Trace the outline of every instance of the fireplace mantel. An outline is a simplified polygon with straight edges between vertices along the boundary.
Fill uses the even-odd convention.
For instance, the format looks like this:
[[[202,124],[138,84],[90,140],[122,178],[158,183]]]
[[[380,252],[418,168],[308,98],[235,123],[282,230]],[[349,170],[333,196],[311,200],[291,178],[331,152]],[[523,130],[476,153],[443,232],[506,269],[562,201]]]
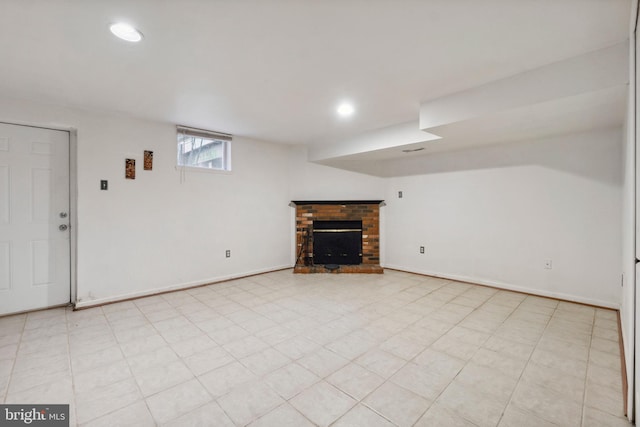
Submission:
[[[301,200],[303,201],[296,200],[290,201],[295,205],[368,205],[373,204],[378,205],[382,204],[385,200],[313,200],[309,201]]]

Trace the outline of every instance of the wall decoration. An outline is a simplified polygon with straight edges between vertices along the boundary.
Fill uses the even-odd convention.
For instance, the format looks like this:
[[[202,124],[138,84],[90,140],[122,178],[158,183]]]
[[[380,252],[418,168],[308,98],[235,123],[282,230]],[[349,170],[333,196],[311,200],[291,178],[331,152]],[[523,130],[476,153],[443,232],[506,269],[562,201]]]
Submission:
[[[153,151],[149,151],[145,150],[144,153],[144,170],[152,170],[153,168]]]
[[[135,179],[135,159],[126,159],[125,162],[125,178],[128,179]]]

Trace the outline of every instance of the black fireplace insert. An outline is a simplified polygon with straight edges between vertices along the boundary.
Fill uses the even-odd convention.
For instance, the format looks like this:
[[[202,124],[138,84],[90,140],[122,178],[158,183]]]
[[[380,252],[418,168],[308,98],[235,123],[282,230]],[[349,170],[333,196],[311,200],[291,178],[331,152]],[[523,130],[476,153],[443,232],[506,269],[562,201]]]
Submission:
[[[313,221],[313,260],[314,264],[358,265],[362,263],[362,220],[321,221]]]

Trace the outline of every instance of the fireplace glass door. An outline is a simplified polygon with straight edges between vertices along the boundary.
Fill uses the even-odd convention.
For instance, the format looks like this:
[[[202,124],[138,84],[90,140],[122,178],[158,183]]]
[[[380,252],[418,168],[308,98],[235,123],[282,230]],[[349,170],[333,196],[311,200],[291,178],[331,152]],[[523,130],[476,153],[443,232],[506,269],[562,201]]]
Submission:
[[[313,221],[313,256],[314,264],[318,264],[357,265],[362,263],[362,221]]]

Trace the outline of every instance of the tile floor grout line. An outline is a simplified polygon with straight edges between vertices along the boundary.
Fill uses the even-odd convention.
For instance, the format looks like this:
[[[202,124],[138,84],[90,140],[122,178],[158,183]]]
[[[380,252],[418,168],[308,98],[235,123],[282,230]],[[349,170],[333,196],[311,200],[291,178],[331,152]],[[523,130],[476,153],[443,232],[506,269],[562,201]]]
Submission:
[[[3,400],[6,404],[7,399],[9,396],[10,389],[13,379],[15,367],[18,359],[18,355],[22,344],[22,337],[23,337],[27,321],[28,313],[23,313],[24,319],[22,323],[22,327],[20,328],[20,332],[17,345],[14,354],[14,356],[11,368],[6,387],[6,392]]]
[[[364,399],[369,395],[386,383],[388,380],[383,381],[383,383],[370,392],[364,397],[361,400],[355,397],[337,387],[328,380],[328,378],[351,363],[358,363],[355,361],[365,353],[353,357],[353,359],[344,359],[348,361],[347,365],[342,366],[337,370],[326,375],[322,377],[317,376],[320,380],[299,391],[299,392],[285,401],[287,403],[293,407],[298,413],[297,408],[290,403],[289,402],[295,398],[311,388],[317,384],[321,382],[326,382],[330,386],[337,389],[342,393],[348,396],[354,400],[355,404],[353,405],[339,417],[329,424],[332,425],[339,421],[343,417],[347,415],[351,410],[361,404],[373,411],[396,426],[393,422],[364,403]],[[324,346],[327,344],[320,344],[320,348],[322,348],[342,358],[345,357],[331,349]],[[337,337],[336,340],[343,338],[353,332],[346,333]],[[341,315],[336,319],[333,320],[339,320],[340,318],[344,318],[344,315]],[[356,312],[359,310],[355,310],[348,313],[351,314]],[[297,359],[292,362],[299,365]],[[302,336],[302,334],[299,334],[294,337],[295,338]],[[324,323],[325,327],[328,323],[331,323],[331,321]],[[374,373],[363,367],[361,367],[369,372]],[[377,320],[386,316],[380,316]],[[373,322],[369,322],[367,325],[371,324]],[[375,304],[373,301],[370,305]],[[359,327],[358,330],[362,329],[362,327]],[[335,343],[335,340],[331,341]],[[405,366],[406,364],[409,362],[405,362]],[[302,366],[303,369],[307,369]],[[278,350],[274,348],[274,350]]]
[[[221,348],[235,360],[221,366],[213,369],[199,375],[194,375],[203,388],[208,391],[205,385],[201,381],[199,377],[213,371],[224,367],[229,365],[233,363],[238,363],[246,369],[250,369],[243,364],[241,360],[231,353],[224,348],[224,344],[220,344],[211,338],[217,346]],[[273,410],[283,405],[287,404],[293,407],[296,412],[301,413],[294,407],[289,402],[290,400],[304,391],[316,384],[317,382],[302,390],[297,394],[289,399],[285,399],[281,396],[268,384],[266,385],[284,401],[281,404],[272,409]],[[232,388],[222,395],[217,397],[212,396],[213,399],[212,402],[215,402],[230,420],[232,420],[231,416],[227,412],[218,402],[219,399],[227,395],[233,391]],[[237,326],[241,328],[247,332],[249,336],[253,336],[252,332],[242,327],[240,323],[228,318],[227,315],[217,312],[217,313],[221,315],[226,319],[232,322]],[[261,314],[242,304],[237,302],[233,302],[238,304],[251,311],[257,315],[262,316]],[[252,372],[257,378],[261,380],[268,375],[274,371],[268,372],[260,376]],[[262,416],[266,416],[270,411],[262,415],[249,421],[246,425],[250,424],[261,418]],[[274,346],[270,344],[265,342],[268,346],[268,348],[272,349],[280,354],[281,354]],[[235,388],[245,385],[253,381],[254,379],[243,382],[242,384],[238,384]],[[196,325],[193,325],[200,329],[204,334],[208,336],[208,335],[205,331],[201,329]],[[292,364],[293,363],[297,362],[287,356],[284,356],[291,360]],[[245,356],[248,357],[261,351],[258,351]],[[206,405],[211,402],[208,402],[200,406],[201,407]],[[299,334],[295,336],[296,338],[302,334]],[[305,419],[308,418],[301,414]],[[181,415],[174,419],[174,420],[180,417]],[[215,308],[210,308],[215,311]],[[193,323],[189,318],[188,320]],[[227,314],[233,314],[233,312]]]
[[[75,386],[76,380],[73,369],[72,358],[71,341],[71,337],[69,325],[69,310],[65,310],[65,324],[67,332],[66,337],[68,356],[68,362],[69,370],[71,374],[71,380],[72,396],[73,402],[70,402],[70,411],[73,410],[75,418],[76,424],[80,424],[78,422],[77,405],[75,400],[76,398]]]
[[[229,419],[232,420],[230,416],[217,402],[218,398],[214,397],[202,382],[198,375],[193,372],[192,369],[187,366],[186,367],[192,375],[193,378],[188,379],[145,397],[140,388],[140,391],[144,401],[151,415],[155,421],[155,417],[148,404],[147,399],[153,396],[180,385],[186,384],[186,383],[195,379],[198,383],[209,396],[212,399],[190,410],[195,410],[205,406],[212,402],[216,403]],[[183,365],[186,365],[182,357],[178,354],[176,352],[161,332],[155,325],[156,322],[151,322],[145,313],[141,311],[138,306],[138,309],[164,341],[169,349],[175,354]],[[185,414],[180,414],[166,421],[161,424],[165,424],[177,420]],[[193,324],[193,322],[181,313],[179,317],[183,317],[189,321],[189,323]],[[207,334],[195,324],[193,325],[206,335]],[[136,385],[138,382],[132,371]],[[157,419],[155,424],[160,425],[159,421]],[[162,295],[160,297],[168,303]],[[231,354],[229,355],[235,359],[235,357]],[[173,305],[171,309],[176,309]],[[163,319],[167,321],[171,319]]]
[[[460,369],[447,385],[447,386],[443,388],[433,401],[432,406],[458,376],[462,371],[470,362],[472,358],[466,361],[462,360],[464,363],[463,367]],[[490,301],[493,296],[497,294],[497,291],[489,298],[484,301],[480,306],[476,307],[468,314],[456,324],[446,332],[442,334],[440,338],[457,326],[465,319],[489,301]],[[513,308],[496,329],[491,333],[489,338],[484,341],[483,344],[487,341],[493,336],[495,336],[495,331],[506,322],[509,317],[513,314],[526,298],[524,298],[517,306]],[[458,414],[459,416],[475,425],[473,421],[469,420],[462,415]],[[479,352],[483,345],[480,345],[476,351],[475,350],[474,356]],[[416,422],[416,423],[425,415],[429,408],[425,411]],[[450,408],[449,409],[453,412],[457,414],[457,412]],[[472,289],[474,288],[470,288],[466,291],[463,294]],[[506,403],[505,408],[507,407],[509,402]],[[481,331],[473,331],[483,333],[485,333]],[[497,424],[499,424],[500,419],[499,419]],[[427,348],[430,348],[432,344]]]
[[[113,330],[111,323],[105,313],[104,314],[103,306],[99,306],[100,309],[104,317],[110,332],[118,349],[124,360],[127,364],[128,368],[132,375],[134,383],[135,383],[138,390],[140,392],[141,400],[146,402],[143,394],[131,370],[130,364],[126,356],[122,351],[120,344],[121,344],[117,339]],[[132,405],[137,402],[133,402],[123,407],[118,408],[96,417],[87,420],[87,423],[91,422],[108,415],[112,414]],[[127,379],[123,379],[109,384],[102,387],[107,387],[116,384],[127,381]],[[76,393],[75,390],[75,384],[74,377],[72,374],[72,381],[74,393],[74,401]],[[96,352],[88,353],[88,355],[94,354],[99,352],[103,350],[97,350]],[[71,350],[70,352],[70,360],[71,358]],[[92,307],[91,309],[97,307]],[[81,423],[77,423],[78,425]]]
[[[530,361],[533,354],[538,346],[544,335],[544,333],[547,329],[557,309],[558,305],[556,304],[553,312],[545,324],[545,327],[542,331],[539,338],[536,341],[531,352],[528,357],[513,389],[498,421],[496,424],[496,426],[500,424],[504,415],[505,410],[512,403],[513,397],[518,386],[522,382],[522,377]],[[519,307],[526,299],[526,298],[517,306]],[[516,307],[514,311],[518,308]]]
[[[584,387],[582,399],[582,408],[581,415],[580,426],[583,426],[585,422],[586,411],[587,407],[587,395],[588,379],[590,370],[591,362],[591,346],[595,325],[597,314],[597,310],[594,310],[594,314],[591,326],[591,332],[589,335],[589,342],[587,355],[586,372],[584,382]]]
[[[522,380],[522,375],[531,361],[532,354],[538,349],[538,346],[544,336],[545,332],[549,329],[549,326],[558,311],[559,304],[558,304],[554,310],[552,315],[550,316],[545,328],[536,343],[533,350],[530,355],[520,376],[517,384],[512,394],[507,406],[512,403],[513,395],[515,392],[515,390]],[[550,390],[549,388],[542,384],[537,384],[544,389]],[[582,411],[584,411],[584,405],[583,403],[581,414],[580,425],[582,425]],[[555,422],[542,418],[547,422],[552,424],[556,424]],[[583,392],[583,396],[587,395],[586,394],[586,386]],[[594,309],[594,317],[595,319],[596,309],[592,307],[589,307]],[[529,413],[529,410],[521,409],[526,412]],[[585,373],[585,384],[587,378]],[[559,300],[559,303],[566,301]],[[591,334],[589,338],[591,341]],[[579,322],[573,322],[576,323],[581,323]]]
[[[384,418],[388,420],[388,418],[382,414],[378,412],[375,408],[368,406],[364,401],[364,399],[382,387],[387,383],[390,383],[403,389],[422,398],[425,398],[418,394],[413,391],[408,389],[401,385],[395,383],[391,379],[394,375],[405,367],[421,354],[432,346],[437,340],[428,345],[425,349],[412,357],[411,359],[407,360],[401,357],[399,358],[406,362],[400,368],[395,371],[395,373],[388,378],[381,384],[373,390],[366,395],[360,402],[368,408]],[[452,326],[440,335],[440,338],[445,335],[454,328],[459,325],[459,323],[474,312],[478,307],[470,307],[474,309],[470,312],[457,323],[452,325]],[[442,394],[447,387],[445,387],[423,412],[419,415],[414,424],[418,422],[436,401],[438,397]],[[453,295],[453,297],[445,302],[442,306],[432,312],[435,312],[448,303],[450,303],[457,298],[472,289],[471,287],[457,295]],[[447,285],[446,281],[443,281],[442,286],[432,290],[428,293],[417,298],[412,302],[414,302],[438,290],[445,288]],[[421,318],[410,323],[402,329],[402,331],[406,330],[411,326],[424,319],[427,315]],[[353,359],[351,363],[356,363],[355,360],[361,356],[361,355]],[[454,356],[448,355],[447,356],[460,360]],[[389,420],[392,424],[396,425],[393,421]],[[380,318],[388,317],[388,315],[385,315]],[[433,350],[445,354],[447,354],[437,350]],[[456,378],[459,373],[463,368],[462,367],[456,376]],[[489,297],[482,305],[490,299]],[[382,341],[386,343],[386,340]],[[334,350],[328,349],[330,351]],[[346,415],[347,411],[344,415],[342,416]]]

